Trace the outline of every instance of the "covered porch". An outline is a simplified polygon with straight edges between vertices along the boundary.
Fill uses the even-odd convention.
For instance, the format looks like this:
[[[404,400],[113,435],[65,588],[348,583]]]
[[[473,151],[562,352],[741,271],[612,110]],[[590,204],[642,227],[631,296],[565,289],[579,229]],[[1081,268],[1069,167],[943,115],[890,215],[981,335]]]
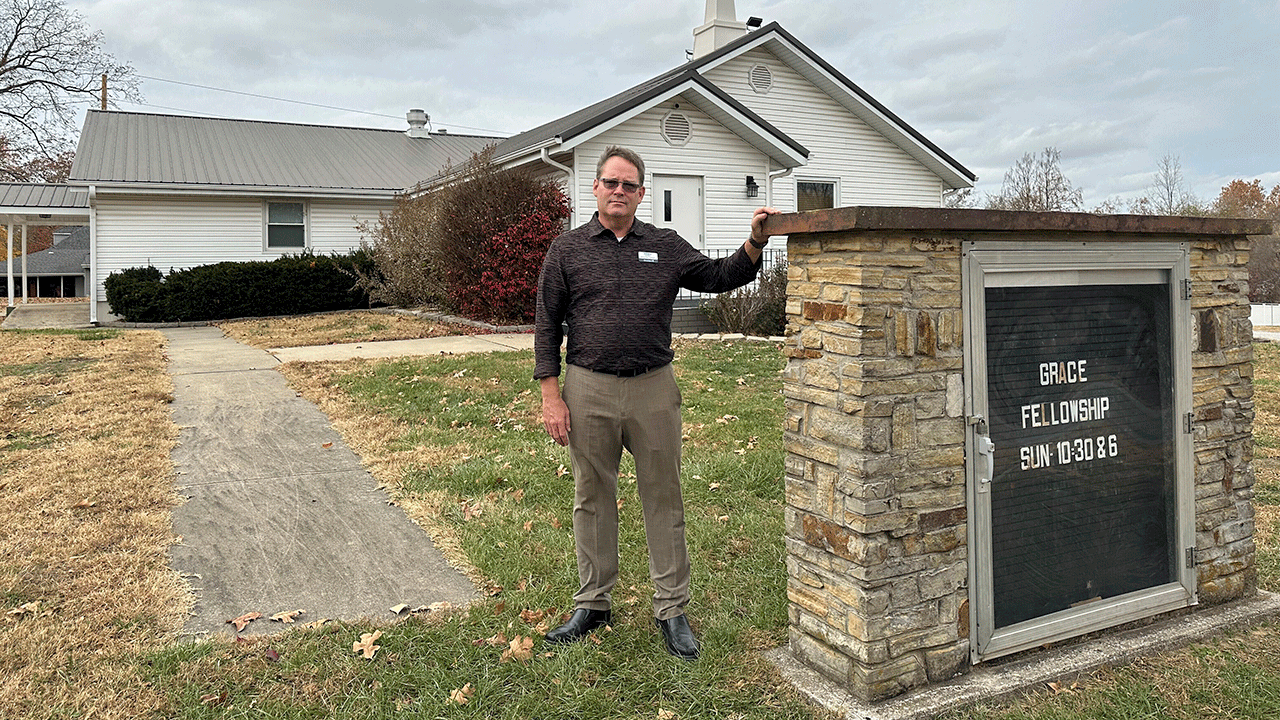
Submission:
[[[42,255],[56,255],[54,246],[46,252],[34,253],[30,251],[30,227],[82,226],[91,228],[91,216],[88,193],[81,189],[58,184],[0,183],[0,224],[6,228],[6,254],[4,266],[7,294],[6,315],[12,312],[19,300],[23,305],[31,302],[32,289],[38,287],[42,277],[50,274],[46,265],[52,259]],[[83,274],[87,261],[82,257],[58,258],[74,270],[70,275]],[[53,273],[60,278],[57,282],[59,288],[65,288],[64,271]],[[91,229],[87,252],[92,253]],[[85,310],[87,323],[90,310],[87,303]],[[88,282],[84,284],[86,292],[92,292]]]

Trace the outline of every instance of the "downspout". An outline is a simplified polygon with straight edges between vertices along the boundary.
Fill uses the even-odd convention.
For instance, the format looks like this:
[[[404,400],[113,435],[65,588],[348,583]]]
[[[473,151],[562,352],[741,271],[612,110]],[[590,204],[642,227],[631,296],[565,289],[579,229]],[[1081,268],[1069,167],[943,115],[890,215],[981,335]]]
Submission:
[[[551,159],[549,153],[548,148],[543,147],[540,152],[540,157],[543,162],[566,173],[569,177],[569,193],[572,211],[576,214],[577,210],[577,194],[578,190],[576,180],[576,171],[572,168]]]
[[[767,176],[767,193],[766,204],[773,208],[773,180],[788,176],[793,172],[794,168],[785,168],[782,170],[769,172]],[[793,212],[795,211],[793,207]]]
[[[90,273],[90,287],[86,289],[90,299],[89,323],[96,326],[98,322],[98,302],[97,298],[98,278],[98,262],[96,220],[96,186],[90,185],[88,191],[90,247],[89,255]]]

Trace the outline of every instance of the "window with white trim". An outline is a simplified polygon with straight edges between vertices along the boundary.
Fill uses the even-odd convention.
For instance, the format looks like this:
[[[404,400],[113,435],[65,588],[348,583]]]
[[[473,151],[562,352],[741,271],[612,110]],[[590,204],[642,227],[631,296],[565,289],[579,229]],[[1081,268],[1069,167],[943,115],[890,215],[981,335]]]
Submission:
[[[265,232],[265,245],[267,249],[305,249],[307,245],[307,217],[305,202],[274,202],[268,201],[266,205]]]
[[[797,180],[796,185],[797,202],[796,211],[801,212],[809,210],[836,208],[837,186],[836,181],[816,180]]]

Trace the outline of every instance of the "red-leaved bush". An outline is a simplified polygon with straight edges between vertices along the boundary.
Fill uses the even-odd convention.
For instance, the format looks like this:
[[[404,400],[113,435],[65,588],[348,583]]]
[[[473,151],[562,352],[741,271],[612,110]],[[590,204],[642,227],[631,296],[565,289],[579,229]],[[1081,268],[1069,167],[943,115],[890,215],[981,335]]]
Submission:
[[[550,242],[563,231],[563,221],[569,216],[569,206],[563,193],[556,186],[544,186],[528,199],[527,211],[515,218],[514,223],[483,240],[476,255],[478,276],[472,274],[449,284],[450,303],[466,316],[530,323],[534,320],[538,275]]]
[[[418,197],[401,199],[392,212],[383,214],[375,226],[362,226],[377,271],[360,279],[373,299],[399,305],[438,304],[475,319],[498,322],[532,322],[536,297],[536,280],[549,243],[564,230],[564,220],[570,216],[570,206],[557,180],[536,177],[520,169],[502,170],[492,166],[490,151],[476,156],[450,177],[450,181]]]

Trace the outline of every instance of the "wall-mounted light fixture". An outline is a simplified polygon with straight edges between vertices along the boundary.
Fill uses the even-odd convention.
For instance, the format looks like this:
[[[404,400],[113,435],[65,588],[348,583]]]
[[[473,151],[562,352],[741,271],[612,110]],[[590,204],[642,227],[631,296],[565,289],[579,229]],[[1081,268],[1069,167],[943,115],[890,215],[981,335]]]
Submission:
[[[760,17],[751,16],[746,22],[747,28],[757,29],[761,26],[763,21]]]
[[[745,185],[746,189],[746,197],[751,198],[757,197],[759,193],[759,186],[755,181],[754,176],[746,176],[746,181]]]

